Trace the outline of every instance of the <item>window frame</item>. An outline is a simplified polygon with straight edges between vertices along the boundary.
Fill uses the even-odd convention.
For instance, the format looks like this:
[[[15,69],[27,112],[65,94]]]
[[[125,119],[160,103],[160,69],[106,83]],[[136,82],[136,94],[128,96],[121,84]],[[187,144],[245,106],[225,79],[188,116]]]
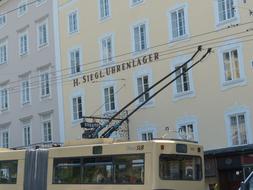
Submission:
[[[85,113],[85,105],[84,107],[85,101],[85,97],[84,99],[85,95],[84,92],[81,90],[80,90],[73,92],[73,93],[69,98],[70,108],[71,112],[70,110],[71,116],[72,126],[77,126],[75,125],[84,119],[82,118],[75,120],[74,121],[73,104],[73,98],[81,97],[82,103],[82,114],[84,117]]]
[[[185,116],[183,117],[182,117],[178,119],[177,118],[176,124],[177,134],[177,138],[184,140],[188,140],[196,142],[199,142],[199,137],[198,122],[197,118],[194,116]],[[179,131],[180,127],[185,126],[190,126],[188,125],[192,125],[193,129],[193,133],[194,139],[192,140],[187,137],[186,139],[182,138],[182,137],[179,133]]]
[[[36,5],[36,7],[39,7],[47,2],[47,0],[40,0],[42,1],[37,0]]]
[[[169,43],[179,41],[186,39],[190,37],[190,31],[189,26],[190,28],[189,21],[189,7],[188,3],[182,3],[184,4],[179,4],[175,6],[168,10],[168,23],[169,39]],[[173,37],[173,33],[172,18],[172,13],[177,12],[177,15],[179,10],[180,10],[183,9],[184,13],[184,24],[185,34],[180,36],[179,34],[177,37]],[[177,29],[178,31],[178,28]]]
[[[113,33],[107,33],[105,34],[99,38],[100,55],[101,62],[101,66],[113,64],[115,61],[115,34]],[[111,43],[111,61],[108,61],[109,56],[107,54],[107,57],[108,57],[106,61],[104,61],[103,52],[104,52],[103,49],[103,42],[104,40],[108,40],[110,37]],[[108,53],[108,48],[105,49],[107,49],[107,53]]]
[[[68,31],[69,35],[72,35],[80,32],[80,28],[79,15],[79,9],[75,9],[68,13],[68,17],[67,15],[68,19],[67,18],[68,22]],[[76,30],[71,31],[70,20],[70,15],[73,20],[73,14],[76,14]]]
[[[1,61],[2,57],[1,56],[1,50],[0,53],[0,65],[8,64],[8,40],[7,39],[3,39],[1,40],[0,41],[0,48],[3,48],[5,45],[5,50],[6,58],[5,56],[6,61],[2,62]]]
[[[4,17],[5,22],[1,24],[0,25],[0,29],[4,28],[7,24],[7,14],[0,13],[0,19],[3,19]]]
[[[49,34],[49,24],[48,17],[45,18],[37,22],[37,28],[36,26],[37,30],[37,49],[40,50],[48,46],[49,46],[49,40],[50,42],[49,37],[50,37]],[[46,40],[48,41],[44,42],[46,43],[40,44],[40,27],[42,26],[45,25],[46,27]]]
[[[20,98],[21,106],[30,105],[31,103],[31,86],[30,75],[26,76],[25,76],[21,78],[20,86],[21,92],[20,90],[21,94],[20,92]],[[24,95],[23,92],[25,91],[27,90],[27,87],[24,91],[23,86],[23,82],[28,82],[28,95],[26,93],[26,91],[25,94],[26,97],[27,95],[28,97],[29,100],[28,101],[24,101],[23,96]],[[27,97],[25,98],[26,100],[27,98]]]
[[[53,121],[52,117],[53,118],[52,114],[54,113],[50,112],[48,113],[44,113],[40,115],[41,119],[40,117],[40,122],[42,133],[42,142],[46,143],[50,143],[53,142]],[[50,123],[51,135],[51,140],[46,139],[45,141],[45,135],[44,124],[49,122]],[[50,136],[47,134],[47,138]],[[48,133],[48,129],[47,128],[47,132]]]
[[[240,17],[238,1],[233,0],[234,5],[235,9],[234,14],[235,16],[233,18],[224,20],[225,21],[220,21],[219,15],[219,11],[218,2],[220,0],[213,0],[214,6],[215,23],[216,29],[220,29],[221,28],[229,25],[230,24],[236,24],[240,22]]]
[[[194,97],[196,92],[195,91],[194,79],[193,78],[192,70],[188,70],[187,73],[188,71],[189,86],[189,90],[187,91],[178,92],[177,89],[177,84],[176,80],[173,84],[173,100],[176,101],[187,98],[191,98]],[[188,60],[189,60],[190,56],[182,56],[174,58],[171,62],[171,72],[175,71],[176,67],[178,67],[182,65]],[[192,66],[192,62],[190,62],[187,64],[187,68],[191,67]],[[175,72],[173,75],[175,79],[176,75],[177,76]],[[181,84],[183,84],[182,82]]]
[[[29,54],[29,36],[28,29],[26,29],[22,31],[19,33],[19,56],[25,56]],[[21,46],[24,45],[21,40],[25,35],[27,39],[26,40],[26,48],[27,48],[25,52],[20,51],[24,49],[25,48]]]
[[[136,7],[145,3],[145,0],[139,0],[138,2],[134,2],[134,0],[129,0],[129,4],[130,8],[132,8]]]
[[[0,110],[0,112],[8,112],[10,109],[10,96],[9,89],[8,85],[2,85],[4,86],[0,86],[0,107],[1,105]],[[6,90],[6,98],[4,99],[7,99],[6,102],[2,102],[2,91],[5,90]],[[3,103],[4,103],[8,106],[4,106],[4,109],[3,107]]]
[[[230,42],[224,43],[223,46],[218,49],[218,61],[219,65],[220,81],[220,85],[222,90],[226,90],[234,87],[241,86],[245,85],[247,83],[247,79],[246,79],[244,62],[243,51],[243,47],[241,43],[240,43],[229,45],[226,44],[231,43],[231,40]],[[224,62],[223,55],[224,53],[234,51],[232,50],[237,50],[239,65],[240,78],[235,80],[226,81],[225,77]]]
[[[154,126],[156,125],[150,124],[146,125],[145,125],[142,127],[137,129],[137,139],[141,141],[147,141],[151,139],[143,140],[143,138],[142,138],[143,136],[141,135],[146,134],[152,133],[153,137],[153,139],[157,138],[157,128]]]
[[[17,10],[17,14],[18,18],[23,16],[24,15],[28,12],[28,4],[27,6],[28,2],[27,0],[20,0],[19,4],[18,2]],[[25,8],[25,10],[22,10],[22,13],[21,10],[23,8]]]
[[[83,51],[81,47],[82,46],[78,46],[74,47],[68,50],[68,62],[70,70],[69,69],[69,74],[72,76],[76,76],[81,74],[83,70]],[[76,55],[76,51],[79,51],[79,63],[80,71],[78,72],[76,72],[76,63],[75,66],[75,71],[73,74],[72,71],[71,57],[71,53],[75,52]],[[75,60],[76,62],[76,59]]]
[[[29,120],[22,121],[22,125],[23,139],[23,145],[26,147],[30,146],[32,143],[32,124],[31,119],[27,119]],[[25,128],[29,127],[27,128],[29,128],[29,142],[31,143],[26,145],[26,140],[25,136],[26,138],[25,132]]]
[[[10,144],[10,134],[9,127],[5,128],[0,129],[0,146],[3,148],[9,148]],[[8,134],[8,139],[7,146],[5,146],[6,144],[5,145],[6,141],[5,143],[4,140],[3,134],[6,133]]]
[[[40,99],[42,100],[51,98],[52,93],[51,80],[51,72],[49,68],[48,69],[40,70],[39,73],[40,89]],[[47,94],[43,95],[42,92],[43,91],[42,88],[42,75],[46,75],[44,74],[48,74],[48,81],[49,85],[48,90],[49,88],[49,94]]]
[[[132,24],[130,28],[131,32],[132,49],[132,56],[135,57],[145,53],[149,51],[150,46],[149,29],[149,23],[148,19],[142,19],[144,20],[140,20]],[[136,48],[135,36],[135,32],[134,31],[136,27],[139,27],[144,24],[145,26],[145,41],[146,39],[145,44],[146,42],[145,46],[147,46],[143,49],[137,51]],[[139,41],[139,46],[141,46],[140,42]]]
[[[230,121],[230,117],[236,115],[244,114],[245,123],[245,127],[247,142],[247,144],[252,144],[253,140],[252,134],[251,123],[251,112],[249,107],[243,106],[234,106],[227,109],[224,115],[225,117],[225,123],[227,135],[227,143],[228,147],[234,147],[244,145],[246,144],[240,144],[240,143],[237,145],[233,145],[232,139],[233,141],[232,134],[231,125]]]
[[[110,19],[112,14],[111,13],[111,1],[110,0],[98,0],[98,4],[99,14],[99,20],[102,22],[107,20]],[[108,1],[108,7],[109,11],[108,9],[108,15],[104,15],[103,17],[101,10],[102,9],[101,6],[101,1],[103,1],[104,4],[104,1]]]

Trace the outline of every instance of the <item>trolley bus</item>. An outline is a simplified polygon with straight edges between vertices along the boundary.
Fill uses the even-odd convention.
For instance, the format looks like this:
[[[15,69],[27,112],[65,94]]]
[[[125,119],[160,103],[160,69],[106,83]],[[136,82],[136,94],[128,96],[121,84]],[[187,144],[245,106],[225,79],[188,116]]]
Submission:
[[[204,179],[203,150],[202,146],[194,143],[182,141],[159,139],[161,140],[126,142],[115,142],[110,139],[97,139],[82,143],[70,143],[62,147],[56,147],[45,150],[41,149],[31,150],[18,150],[0,149],[0,189],[3,190],[198,190],[204,190]]]

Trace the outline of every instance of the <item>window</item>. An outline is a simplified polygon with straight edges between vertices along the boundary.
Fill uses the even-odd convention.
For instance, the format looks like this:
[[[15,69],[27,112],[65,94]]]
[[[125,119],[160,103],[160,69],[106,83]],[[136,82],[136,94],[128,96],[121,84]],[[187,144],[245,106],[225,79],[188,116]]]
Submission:
[[[186,14],[185,9],[184,7],[176,10],[171,11],[170,20],[171,25],[170,25],[172,36],[172,40],[182,37],[186,36],[187,35],[186,24]]]
[[[27,30],[26,32],[22,32],[19,36],[19,52],[20,56],[26,55],[28,52],[28,35]]]
[[[99,4],[100,8],[99,11],[100,9],[100,19],[102,19],[102,20],[109,17],[110,15],[110,1],[108,0],[99,0]]]
[[[176,87],[177,93],[181,93],[190,91],[190,87],[189,74],[190,73],[186,72],[187,68],[187,65],[184,66],[180,68],[180,66],[178,66],[174,69],[178,70],[176,72],[176,77],[180,75],[182,76],[180,77],[176,80]]]
[[[137,78],[137,83],[138,95],[139,95],[144,92],[149,88],[149,79],[148,75],[143,76]],[[139,102],[142,103],[147,100],[150,96],[149,91],[147,92],[142,96],[139,98]]]
[[[6,161],[0,161],[0,185],[3,184],[16,184],[17,182],[17,175],[18,169],[17,171],[18,165],[18,161],[16,160],[10,160]]]
[[[181,180],[194,181],[198,181],[202,180],[203,176],[202,171],[202,162],[201,158],[196,156],[180,155],[167,155],[163,154],[160,156],[159,163],[159,174],[161,179],[164,180]]]
[[[243,113],[239,114],[232,115],[229,117],[230,119],[231,134],[232,140],[232,145],[239,145],[248,144],[247,139],[246,125],[245,118],[245,114]]]
[[[194,141],[195,137],[194,136],[194,129],[193,124],[185,124],[187,125],[183,125],[179,126],[178,132],[180,137],[185,140],[187,140]]]
[[[26,146],[26,147],[30,145],[31,145],[31,125],[30,121],[25,121],[27,122],[23,122],[23,132],[24,146]]]
[[[147,44],[147,25],[144,23],[142,23],[133,27],[133,32],[134,46],[134,50],[135,52],[139,52],[147,49],[148,45]]]
[[[18,6],[18,15],[19,17],[23,15],[27,12],[28,9],[27,0],[21,0],[21,1]]]
[[[107,64],[112,63],[113,59],[113,42],[112,35],[108,35],[110,36],[107,36],[103,38],[102,39],[100,43],[101,43],[101,56],[102,62],[103,64]]]
[[[218,0],[218,8],[219,22],[223,22],[235,18],[235,11],[234,0]]]
[[[46,20],[38,24],[37,29],[37,35],[38,47],[41,48],[47,45],[48,43],[48,20]]]
[[[2,148],[9,148],[9,130],[7,129],[1,129],[0,132],[0,137],[1,143],[0,144]]]
[[[44,114],[46,115],[42,115],[42,122],[43,138],[43,142],[52,142],[52,133],[51,118],[51,114]]]
[[[54,163],[53,182],[55,184],[105,184],[109,185],[114,184],[144,184],[144,154],[133,154],[131,155],[119,155],[95,157],[89,157],[67,158],[58,158],[54,159]]]
[[[81,69],[81,64],[80,49],[78,48],[76,49],[74,49],[70,51],[70,56],[69,54],[70,58],[71,71],[71,75],[72,74],[80,73]]]
[[[220,69],[221,85],[223,89],[245,84],[246,80],[245,72],[244,71],[242,47],[240,44],[236,44],[238,45],[230,45],[219,48],[219,55]]]
[[[154,135],[153,136],[153,132],[144,132],[141,134],[142,138],[143,141],[152,140]]]
[[[145,1],[143,0],[129,0],[131,1],[131,5],[134,6],[139,4]]]
[[[230,81],[240,79],[240,70],[239,65],[238,52],[236,48],[235,50],[233,50],[226,52],[223,53],[223,61],[224,67],[225,81]]]
[[[4,41],[0,42],[0,64],[6,64],[7,62],[7,43],[4,39]]]
[[[228,143],[229,146],[236,146],[240,145],[251,144],[252,142],[252,138],[251,119],[250,121],[251,115],[249,107],[239,106],[234,107],[233,105],[225,114],[225,122],[227,131]]]
[[[75,121],[81,119],[82,119],[83,115],[83,111],[82,98],[81,96],[77,96],[79,97],[74,97],[72,100],[72,105],[73,109],[72,114],[73,112],[73,120]]]
[[[21,82],[21,96],[22,98],[21,97],[22,103],[23,105],[31,103],[30,102],[30,84],[28,79],[24,80]]]
[[[2,28],[6,23],[6,15],[5,14],[1,14],[0,12],[0,28]]]
[[[115,106],[115,97],[114,90],[114,86],[109,87],[105,88],[104,87],[104,92],[105,110],[107,112],[111,111],[115,111],[116,107]]]
[[[73,11],[75,12],[71,12],[68,16],[69,24],[69,33],[73,33],[78,32],[79,28],[78,23],[78,11]]]
[[[50,79],[49,72],[44,72],[40,74],[41,91],[41,97],[46,97],[50,96]]]
[[[194,83],[193,82],[192,70],[187,70],[191,65],[192,63],[190,62],[186,64],[185,63],[188,59],[189,61],[189,56],[179,56],[181,57],[176,57],[176,58],[172,60],[171,69],[171,71],[175,71],[174,74],[174,78],[178,77],[176,80],[173,84],[173,100],[176,101],[187,98],[194,97],[195,95]]]
[[[3,111],[7,111],[9,108],[9,95],[8,90],[7,88],[3,88],[0,90],[1,102],[1,109],[2,113]]]

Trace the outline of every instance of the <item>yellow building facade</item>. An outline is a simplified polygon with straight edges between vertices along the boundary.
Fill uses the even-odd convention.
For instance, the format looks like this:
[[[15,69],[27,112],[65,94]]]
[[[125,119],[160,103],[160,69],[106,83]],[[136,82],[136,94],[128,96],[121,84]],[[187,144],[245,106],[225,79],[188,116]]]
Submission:
[[[204,145],[205,150],[246,146],[253,143],[253,101],[252,97],[253,77],[252,49],[253,45],[253,19],[250,15],[248,10],[253,7],[253,2],[236,0],[172,0],[168,1],[157,0],[59,0],[59,18],[62,72],[64,107],[65,140],[81,139],[83,131],[80,126],[83,116],[92,116],[109,117],[119,110],[135,97],[156,82],[177,68],[179,70],[157,87],[145,94],[127,109],[128,114],[163,86],[199,60],[206,52],[208,48],[212,48],[212,52],[200,63],[186,74],[179,76],[177,80],[155,97],[129,118],[128,129],[130,140],[147,140],[151,138],[179,138],[196,141]],[[183,67],[179,67],[193,56],[201,44],[202,49],[193,60]],[[216,183],[217,174],[210,175],[208,179],[212,183]],[[237,168],[230,167],[236,173]]]

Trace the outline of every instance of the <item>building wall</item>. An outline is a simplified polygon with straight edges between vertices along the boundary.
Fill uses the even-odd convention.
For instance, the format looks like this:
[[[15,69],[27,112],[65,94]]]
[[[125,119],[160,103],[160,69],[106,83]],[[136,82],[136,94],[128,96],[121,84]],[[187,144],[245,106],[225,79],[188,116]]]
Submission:
[[[5,38],[8,42],[7,50],[8,60],[6,64],[0,64],[0,84],[6,83],[9,90],[9,110],[0,113],[0,129],[8,128],[9,132],[9,147],[16,147],[24,145],[23,121],[30,120],[31,124],[30,128],[31,138],[31,144],[39,143],[43,143],[43,128],[41,122],[41,115],[51,113],[52,141],[59,142],[61,141],[60,137],[59,114],[57,98],[61,96],[57,90],[57,84],[59,84],[59,80],[56,80],[56,60],[55,47],[53,3],[56,2],[47,0],[39,6],[31,1],[27,1],[27,3],[32,3],[26,7],[28,7],[27,12],[22,16],[18,16],[18,11],[12,11],[6,15],[6,23],[0,30],[0,40]],[[37,28],[39,23],[44,20],[47,20],[48,24],[48,44],[42,48],[38,48],[37,36],[38,34]],[[29,75],[30,83],[29,87],[31,100],[29,104],[23,106],[21,99],[21,81],[23,75]],[[40,92],[41,88],[40,75],[45,68],[49,71],[50,85],[50,96],[46,98],[41,98]],[[19,37],[20,33],[24,28],[28,33],[28,54],[21,56],[19,54]],[[16,8],[21,1],[17,0],[12,0],[0,5],[0,11],[2,14],[9,10]]]
[[[103,87],[110,83],[115,85],[115,91],[121,89],[116,95],[116,108],[120,109],[136,96],[136,76],[146,70],[152,77],[152,83],[154,83],[173,70],[173,63],[183,62],[193,55],[199,45],[203,45],[202,56],[207,48],[214,47],[211,55],[192,70],[193,92],[184,96],[176,97],[173,93],[173,85],[170,86],[152,100],[153,103],[146,106],[134,114],[130,119],[130,140],[141,139],[141,133],[145,131],[153,131],[154,137],[178,137],[177,124],[190,120],[194,122],[196,127],[194,135],[199,143],[203,144],[206,150],[230,146],[228,124],[225,114],[242,113],[247,109],[247,143],[252,143],[252,114],[253,102],[250,94],[252,87],[252,58],[251,49],[253,44],[251,40],[252,32],[247,30],[252,26],[244,23],[253,21],[245,7],[253,7],[251,2],[235,4],[236,8],[237,19],[233,19],[222,24],[217,24],[217,10],[215,0],[203,1],[199,0],[191,1],[156,1],[146,0],[142,3],[132,7],[129,0],[120,1],[110,0],[111,16],[104,20],[100,20],[98,2],[90,0],[85,1],[75,0],[69,1],[59,0],[59,9],[62,68],[66,68],[62,73],[66,76],[63,85],[65,123],[65,136],[66,140],[81,138],[82,130],[79,125],[81,120],[73,122],[71,117],[72,113],[71,97],[79,93],[83,96],[83,116],[90,116],[104,104]],[[88,72],[101,69],[101,58],[99,40],[103,35],[113,33],[114,40],[115,62],[117,64],[137,57],[156,52],[160,52],[160,60],[118,73],[95,81],[73,87],[73,78],[82,81],[82,76]],[[225,48],[232,49],[238,46],[241,52],[239,57],[242,68],[241,80],[229,85],[223,85],[222,78],[223,74],[222,53],[218,53]],[[188,34],[185,38],[175,41],[170,40],[171,33],[169,12],[185,6],[186,14],[185,21],[189,23]],[[148,47],[153,47],[139,54],[133,53],[133,38],[131,32],[131,27],[140,21],[147,21],[147,29]],[[69,60],[68,53],[70,48],[80,47],[81,51],[83,70],[79,75],[69,75]],[[79,31],[70,35],[68,31],[68,16],[74,10],[78,10],[79,26]],[[103,109],[101,109],[93,115],[103,115]],[[128,110],[133,110],[137,104],[133,104]],[[166,130],[169,126],[170,132]]]

